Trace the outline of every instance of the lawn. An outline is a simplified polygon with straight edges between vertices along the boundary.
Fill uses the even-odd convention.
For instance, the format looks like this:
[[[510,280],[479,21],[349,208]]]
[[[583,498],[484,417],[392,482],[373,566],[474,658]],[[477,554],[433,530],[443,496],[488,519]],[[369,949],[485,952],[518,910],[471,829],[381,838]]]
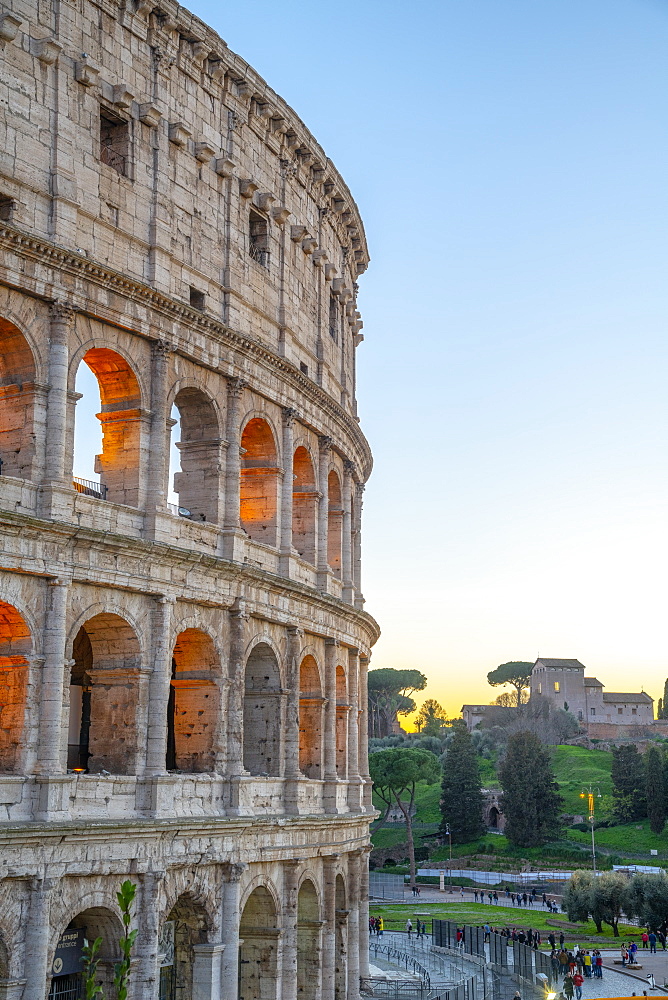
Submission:
[[[511,906],[493,906],[455,901],[448,903],[431,903],[411,899],[407,904],[370,904],[370,915],[383,916],[387,930],[402,930],[409,915],[414,924],[418,914],[426,923],[429,932],[431,918],[449,919],[464,924],[482,925],[488,921],[492,927],[506,926],[538,929],[543,939],[543,946],[548,947],[547,936],[552,930],[558,938],[563,923],[567,922],[567,915],[554,916],[545,910],[537,908],[533,911],[520,910]],[[599,943],[605,938],[611,945],[622,940],[641,936],[639,927],[620,924],[620,939],[614,939],[611,928],[603,925],[604,932],[602,936],[597,934],[595,925],[591,921],[580,925],[577,931],[563,926],[567,947],[592,940]]]
[[[661,834],[653,834],[649,827],[649,820],[643,820],[636,823],[600,828],[595,831],[596,845],[615,850],[621,854],[625,852],[649,854],[650,850],[655,849],[659,852],[656,860],[649,863],[658,863],[658,859],[668,859],[668,829]],[[591,833],[572,829],[567,829],[566,834],[569,840],[585,844],[591,844]]]
[[[612,762],[612,752],[587,749],[582,747],[566,746],[552,747],[552,764],[560,792],[564,800],[564,812],[568,814],[578,814],[587,813],[586,804],[579,795],[591,785],[595,791],[600,790],[601,796],[610,796],[612,792],[611,770]]]

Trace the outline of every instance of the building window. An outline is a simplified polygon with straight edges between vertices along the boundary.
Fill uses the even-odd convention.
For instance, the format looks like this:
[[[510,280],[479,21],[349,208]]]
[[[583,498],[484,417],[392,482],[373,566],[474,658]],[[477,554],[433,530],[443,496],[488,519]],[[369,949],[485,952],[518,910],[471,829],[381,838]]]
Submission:
[[[329,333],[334,342],[338,343],[339,308],[337,297],[330,293],[329,312]]]
[[[114,169],[122,176],[128,176],[129,154],[129,123],[106,109],[100,108],[100,157],[101,161]]]
[[[637,715],[637,708],[632,708],[632,710],[631,710],[633,715]]]
[[[10,197],[0,195],[0,221],[12,223],[15,209],[15,201]]]
[[[622,715],[623,713],[623,709],[622,707],[618,707],[617,711],[618,715]]]
[[[593,706],[590,710],[591,715],[595,715],[596,714],[596,710]]]
[[[300,362],[300,370],[303,374],[308,376],[308,367],[306,363],[302,362]]]
[[[560,682],[555,680],[554,685],[554,690],[555,694],[560,692]]]
[[[201,311],[203,311],[205,307],[205,293],[191,286],[189,293],[191,307]]]
[[[252,258],[263,267],[269,268],[269,256],[268,241],[269,237],[267,220],[257,213],[251,210],[249,217],[249,253]]]
[[[542,694],[542,683],[539,683],[538,686],[538,693],[541,694]]]
[[[583,713],[580,709],[578,712],[578,718],[581,722],[583,719]]]

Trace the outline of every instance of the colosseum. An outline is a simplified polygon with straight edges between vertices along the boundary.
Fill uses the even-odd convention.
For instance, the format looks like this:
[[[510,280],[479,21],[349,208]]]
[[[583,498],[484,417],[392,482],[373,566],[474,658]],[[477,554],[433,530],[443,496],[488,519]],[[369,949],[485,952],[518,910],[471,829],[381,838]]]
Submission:
[[[366,747],[366,672],[378,627],[364,609],[360,580],[362,494],[372,460],[356,414],[355,351],[362,339],[356,281],[369,262],[362,222],[344,180],[293,110],[210,27],[170,0],[10,0],[0,11],[0,505],[2,509],[0,596],[0,1000],[79,1000],[82,941],[102,938],[99,977],[109,997],[123,929],[115,893],[125,878],[137,885],[130,1000],[356,1000],[368,965],[368,830],[373,813]],[[79,440],[98,435],[100,452],[83,469],[75,464]],[[85,411],[81,385],[93,385],[100,397]]]

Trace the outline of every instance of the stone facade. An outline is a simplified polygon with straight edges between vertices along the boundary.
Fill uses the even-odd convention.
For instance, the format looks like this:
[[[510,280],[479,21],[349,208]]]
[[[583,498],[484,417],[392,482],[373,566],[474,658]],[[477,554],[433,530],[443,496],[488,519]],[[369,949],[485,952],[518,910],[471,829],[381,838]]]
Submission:
[[[534,665],[530,681],[531,697],[539,696],[548,699],[558,708],[567,708],[583,725],[604,724],[625,726],[650,724],[654,721],[653,700],[646,692],[625,693],[603,692],[604,685],[594,677],[584,677],[585,667],[576,659],[551,659],[539,658]]]
[[[368,262],[363,226],[345,182],[294,112],[207,26],[171,0],[11,0],[0,14],[0,340],[0,540],[0,999],[76,998],[63,945],[102,936],[101,977],[109,984],[121,929],[114,892],[124,878],[138,884],[132,998],[171,1000],[352,1000],[367,969],[367,857],[372,806],[366,749],[366,671],[378,626],[364,610],[360,579],[361,505],[372,459],[355,414],[355,350],[362,338],[355,283]],[[87,481],[72,479],[77,370],[83,362],[99,384],[103,450]],[[172,407],[180,414],[178,508],[166,504]]]

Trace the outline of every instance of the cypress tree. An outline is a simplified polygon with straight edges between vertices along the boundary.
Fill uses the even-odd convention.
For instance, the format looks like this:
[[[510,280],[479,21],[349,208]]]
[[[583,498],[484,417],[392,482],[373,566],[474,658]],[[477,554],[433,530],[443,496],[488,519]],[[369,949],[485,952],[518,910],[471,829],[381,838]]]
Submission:
[[[449,825],[453,841],[463,843],[473,840],[484,833],[483,814],[483,800],[478,759],[470,733],[461,722],[452,726],[452,735],[444,756],[441,803],[441,832]]]
[[[536,735],[527,731],[518,731],[509,738],[504,759],[499,770],[499,777],[503,791],[502,808],[506,818],[505,834],[512,843],[522,847],[541,846],[558,835],[560,826],[559,818],[562,802],[552,770],[549,754]]]
[[[647,801],[645,795],[645,777],[643,759],[634,744],[613,747],[611,773],[613,789],[613,809],[616,820],[623,823],[632,822],[644,818],[647,814]]]
[[[659,697],[657,707],[657,719],[664,719],[663,699]]]
[[[664,777],[664,762],[659,748],[655,746],[650,746],[644,756],[645,774],[645,790],[647,806],[647,813],[649,818],[651,831],[656,834],[662,833],[665,825],[666,815]]]

